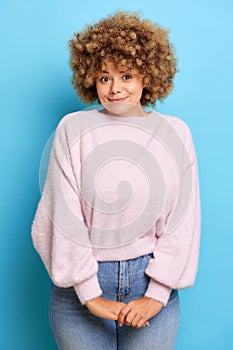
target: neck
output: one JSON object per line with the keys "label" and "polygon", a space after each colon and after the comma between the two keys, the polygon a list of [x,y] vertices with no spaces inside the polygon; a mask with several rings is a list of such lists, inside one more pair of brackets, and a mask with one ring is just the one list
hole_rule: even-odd
{"label": "neck", "polygon": [[141,105],[133,105],[121,103],[116,104],[113,105],[113,104],[104,105],[103,113],[111,115],[118,117],[133,117],[131,116],[137,117],[141,117],[145,116],[150,113],[146,111],[145,111]]}

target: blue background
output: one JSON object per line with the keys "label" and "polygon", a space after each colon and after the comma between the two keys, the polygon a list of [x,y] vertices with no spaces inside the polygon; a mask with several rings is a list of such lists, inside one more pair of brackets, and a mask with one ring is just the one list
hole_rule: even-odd
{"label": "blue background", "polygon": [[0,297],[1,309],[0,316],[0,348],[6,350],[52,350],[56,348],[48,322],[48,305],[50,281],[46,271],[32,245],[30,233],[31,224],[40,195],[38,178],[40,161],[45,144],[59,121],[66,114],[84,107],[77,98],[70,82],[71,74],[68,62],[69,56],[67,43],[75,31],[79,31],[83,26],[117,10],[142,10],[144,16],[171,29],[170,37],[177,49],[180,71],[176,79],[176,87],[168,99],[156,108],[161,112],[178,116],[187,122],[192,132],[198,156],[202,206],[202,239],[199,271],[194,287],[181,291],[182,316],[176,350],[206,350],[233,349],[233,309],[232,304],[233,272],[233,235],[231,222],[233,194],[232,187],[232,90],[233,64],[232,60],[233,4],[231,0],[195,0],[139,1],[133,0],[112,2],[91,0],[81,2],[68,0],[46,1],[22,1],[10,0],[1,2],[0,8],[1,38],[0,66],[1,70],[0,86],[1,132],[1,224],[0,267],[1,280]]}

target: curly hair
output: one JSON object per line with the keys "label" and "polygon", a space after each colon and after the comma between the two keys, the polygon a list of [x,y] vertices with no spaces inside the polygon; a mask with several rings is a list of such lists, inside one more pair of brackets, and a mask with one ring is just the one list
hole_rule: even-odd
{"label": "curly hair", "polygon": [[74,38],[69,41],[70,53],[70,65],[73,72],[72,81],[74,88],[83,101],[87,103],[92,103],[98,99],[95,83],[97,73],[102,70],[105,64],[109,62],[113,62],[117,65],[126,67],[127,70],[136,69],[144,78],[145,86],[142,93],[141,102],[142,107],[150,104],[155,105],[156,100],[162,100],[167,97],[173,88],[173,81],[177,68],[177,61],[175,57],[175,50],[173,46],[169,41],[168,36],[169,30],[161,27],[161,26],[146,19],[140,19],[139,13],[117,12],[115,14],[102,19],[97,23],[93,25],[88,25],[82,32],[74,33]]}

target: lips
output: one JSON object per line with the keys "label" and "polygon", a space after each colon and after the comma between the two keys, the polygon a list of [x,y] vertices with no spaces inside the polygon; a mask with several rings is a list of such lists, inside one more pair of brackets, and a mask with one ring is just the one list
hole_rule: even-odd
{"label": "lips", "polygon": [[126,97],[123,98],[111,99],[108,98],[108,101],[110,102],[117,103],[122,103],[123,102],[128,98]]}

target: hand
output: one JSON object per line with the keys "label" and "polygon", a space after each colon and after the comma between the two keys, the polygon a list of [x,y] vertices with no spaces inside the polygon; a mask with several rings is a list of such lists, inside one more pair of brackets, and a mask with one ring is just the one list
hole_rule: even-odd
{"label": "hand", "polygon": [[96,298],[86,302],[85,304],[91,313],[99,317],[105,318],[111,320],[116,320],[118,319],[118,315],[120,311],[126,304],[122,302],[118,302],[109,300],[99,297],[97,298]]}
{"label": "hand", "polygon": [[160,302],[154,299],[146,297],[142,298],[137,300],[133,300],[123,307],[122,308],[118,316],[118,323],[121,327],[122,326],[124,322],[127,326],[131,326],[136,328],[140,328],[146,324],[149,319],[159,313],[163,306],[163,303]]}

